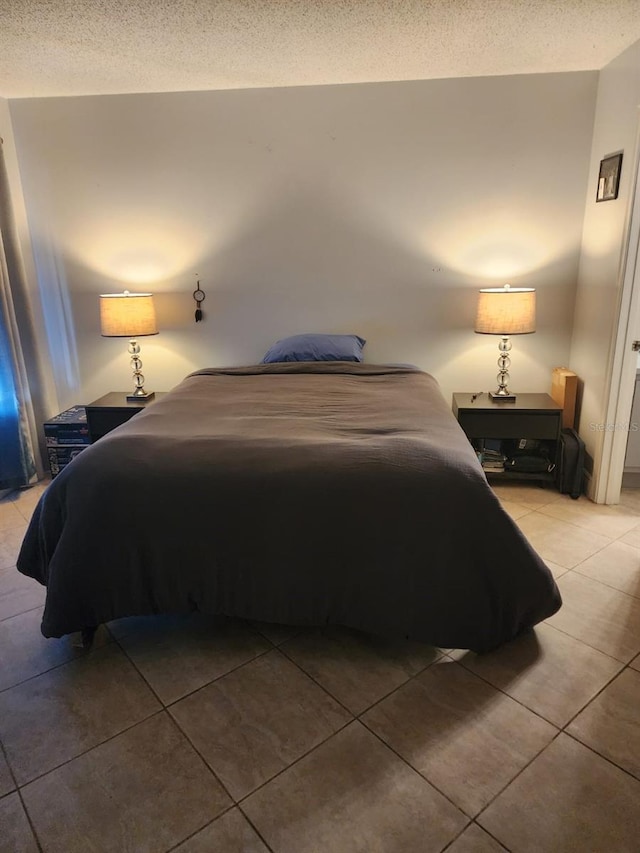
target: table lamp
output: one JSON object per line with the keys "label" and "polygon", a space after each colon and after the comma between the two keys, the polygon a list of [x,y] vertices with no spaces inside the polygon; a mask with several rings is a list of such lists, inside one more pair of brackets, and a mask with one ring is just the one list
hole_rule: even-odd
{"label": "table lamp", "polygon": [[498,345],[500,355],[498,360],[499,372],[497,376],[498,388],[495,392],[489,393],[489,397],[498,402],[514,402],[517,396],[508,390],[509,375],[508,370],[511,364],[509,353],[512,347],[510,335],[535,333],[536,305],[535,288],[512,288],[507,284],[500,288],[486,288],[479,291],[475,329],[475,333],[501,335],[501,340]]}
{"label": "table lamp", "polygon": [[128,349],[131,359],[130,363],[133,370],[134,389],[132,394],[127,395],[126,399],[131,402],[149,400],[154,396],[154,392],[146,392],[144,388],[144,377],[141,371],[142,363],[139,356],[140,347],[136,339],[141,336],[153,335],[158,333],[152,293],[132,293],[125,291],[121,293],[100,295],[101,336],[116,337],[125,337],[130,339]]}

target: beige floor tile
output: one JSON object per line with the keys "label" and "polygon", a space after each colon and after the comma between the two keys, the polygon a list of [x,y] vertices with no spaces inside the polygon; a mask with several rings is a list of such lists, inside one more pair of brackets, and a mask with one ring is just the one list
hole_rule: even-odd
{"label": "beige floor tile", "polygon": [[621,541],[615,541],[580,564],[575,568],[576,572],[583,574],[635,597],[640,599],[640,550]]}
{"label": "beige floor tile", "polygon": [[510,483],[492,483],[491,487],[501,501],[508,501],[520,504],[532,509],[536,509],[554,502],[558,500],[562,497],[560,493],[554,489],[541,487],[540,485],[532,485],[521,482],[512,482]]}
{"label": "beige floor tile", "polygon": [[271,648],[270,644],[261,636],[239,621],[194,614],[190,616],[156,616],[139,620],[137,629],[118,640],[162,701],[168,705]]}
{"label": "beige floor tile", "polygon": [[435,664],[368,711],[361,720],[435,786],[472,817],[488,804],[557,733],[558,729],[454,662]]}
{"label": "beige floor tile", "polygon": [[451,656],[456,658],[466,667],[557,726],[562,727],[622,669],[621,663],[548,625],[542,624],[532,631],[486,655],[479,655],[469,652],[453,652]]}
{"label": "beige floor tile", "polygon": [[179,725],[235,799],[239,800],[309,751],[351,720],[352,716],[295,665],[277,651],[273,650],[218,680],[172,706],[171,711]]}
{"label": "beige floor tile", "polygon": [[504,853],[505,848],[494,839],[484,830],[476,824],[471,824],[454,843],[446,849],[446,853]]}
{"label": "beige floor tile", "polygon": [[588,705],[568,727],[567,731],[608,759],[614,762],[640,779],[640,673],[630,669],[626,669]]}
{"label": "beige floor tile", "polygon": [[388,853],[392,850],[404,853],[429,853],[439,851],[461,831],[467,820],[455,807],[359,723],[354,722],[243,801],[243,810],[271,848],[279,853],[352,853],[357,850],[369,853]]}
{"label": "beige floor tile", "polygon": [[283,645],[282,650],[354,714],[358,714],[429,665],[441,655],[440,651],[430,646],[408,641],[390,641],[360,632],[339,628],[332,628],[303,634]]}
{"label": "beige floor tile", "polygon": [[521,853],[575,853],[579,851],[596,851],[604,853],[637,853],[640,821],[640,783],[568,736],[562,734],[497,798],[479,818],[479,822],[509,849]]}
{"label": "beige floor tile", "polygon": [[509,500],[502,500],[501,504],[504,510],[515,520],[522,517],[532,511],[532,507]]}
{"label": "beige floor tile", "polygon": [[43,608],[46,597],[46,589],[36,581],[21,574],[14,568],[0,569],[0,621],[36,608]]}
{"label": "beige floor tile", "polygon": [[33,782],[22,789],[25,803],[39,837],[47,839],[46,853],[85,853],[89,851],[151,853],[168,850],[199,830],[230,805],[230,800],[201,759],[166,714],[162,712]]}
{"label": "beige floor tile", "polygon": [[4,528],[0,529],[0,571],[16,565],[18,555],[26,529],[26,524],[23,523],[15,527]]}
{"label": "beige floor tile", "polygon": [[640,651],[640,600],[637,599],[576,572],[570,572],[558,579],[558,584],[563,600],[563,607],[546,622],[610,656],[627,663]]}
{"label": "beige floor tile", "polygon": [[0,853],[38,853],[39,849],[17,792],[0,799]]}
{"label": "beige floor tile", "polygon": [[525,516],[518,520],[518,525],[535,549],[544,560],[549,560],[567,569],[572,568],[610,543],[611,539],[536,511]]}
{"label": "beige floor tile", "polygon": [[640,655],[637,656],[630,664],[631,667],[638,671],[640,671]]}
{"label": "beige floor tile", "polygon": [[3,530],[13,529],[24,526],[25,522],[25,518],[18,510],[12,501],[3,501],[0,505],[0,531]]}
{"label": "beige floor tile", "polygon": [[640,513],[640,489],[628,488],[624,488],[621,490],[620,501],[620,505]]}
{"label": "beige floor tile", "polygon": [[30,519],[34,509],[48,486],[50,481],[48,480],[28,488],[15,491],[12,495],[12,501],[14,506],[27,521]]}
{"label": "beige floor tile", "polygon": [[608,506],[595,504],[586,497],[575,501],[568,496],[561,500],[552,503],[539,509],[541,513],[573,524],[590,531],[611,538],[617,538],[627,533],[638,524],[639,518],[637,513],[621,506]]}
{"label": "beige floor tile", "polygon": [[624,536],[620,537],[620,541],[637,548],[640,549],[640,524],[638,524],[627,533]]}
{"label": "beige floor tile", "polygon": [[10,763],[20,786],[141,721],[160,709],[161,705],[121,650],[113,644],[0,693],[0,735]]}
{"label": "beige floor tile", "polygon": [[[41,635],[40,626],[42,615],[42,607],[0,621],[0,691],[47,671],[63,663],[88,653],[84,650],[74,646],[75,639],[71,634],[59,639],[46,639]],[[94,648],[98,648],[109,639],[105,629],[98,629],[94,643]]]}
{"label": "beige floor tile", "polygon": [[566,568],[557,564],[550,560],[545,560],[546,565],[550,570],[555,579],[565,574],[569,570]]}
{"label": "beige floor tile", "polygon": [[14,790],[16,786],[11,775],[8,765],[1,750],[0,751],[0,797],[2,797],[6,794]]}
{"label": "beige floor tile", "polygon": [[187,841],[177,847],[173,853],[269,853],[268,849],[239,810],[235,808],[227,812]]}

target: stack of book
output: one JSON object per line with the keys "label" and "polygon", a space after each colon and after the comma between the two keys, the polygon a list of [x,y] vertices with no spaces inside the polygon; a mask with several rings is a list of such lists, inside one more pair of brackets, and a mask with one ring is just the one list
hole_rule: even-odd
{"label": "stack of book", "polygon": [[82,451],[90,444],[90,439],[84,406],[77,405],[53,417],[44,424],[44,430],[51,474],[53,478]]}
{"label": "stack of book", "polygon": [[506,458],[500,451],[485,448],[477,453],[480,462],[485,472],[502,472],[504,469]]}

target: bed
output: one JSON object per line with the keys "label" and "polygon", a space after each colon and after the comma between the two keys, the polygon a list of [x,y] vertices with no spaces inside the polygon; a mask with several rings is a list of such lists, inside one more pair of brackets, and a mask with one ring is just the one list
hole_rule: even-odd
{"label": "bed", "polygon": [[473,450],[446,403],[434,378],[415,367],[337,361],[278,363],[196,371],[159,401],[85,450],[51,482],[35,510],[18,558],[18,570],[48,587],[41,633],[55,638],[125,616],[196,611],[291,625],[342,625],[390,637],[406,637],[443,647],[488,651],[555,613],[562,601],[549,570],[502,507],[487,482]]}

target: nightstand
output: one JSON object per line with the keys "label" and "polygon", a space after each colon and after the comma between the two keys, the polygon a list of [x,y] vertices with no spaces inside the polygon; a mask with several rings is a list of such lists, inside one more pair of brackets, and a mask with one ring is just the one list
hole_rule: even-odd
{"label": "nightstand", "polygon": [[145,408],[163,397],[166,392],[155,392],[154,396],[148,401],[141,400],[133,402],[126,401],[127,392],[111,392],[96,400],[86,406],[86,415],[90,438],[92,443],[101,438],[109,432],[127,421]]}
{"label": "nightstand", "polygon": [[[485,394],[478,396],[467,393],[454,393],[453,398],[453,412],[463,430],[476,449],[481,450],[487,440],[502,441],[508,439],[534,439],[546,441],[549,451],[549,456],[553,463],[557,463],[558,445],[562,424],[562,409],[548,394],[519,394],[514,402],[494,402]],[[537,480],[551,482],[555,480],[555,472],[545,472],[527,473],[505,470],[485,473],[505,478]]]}

